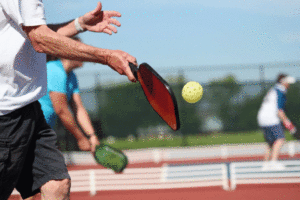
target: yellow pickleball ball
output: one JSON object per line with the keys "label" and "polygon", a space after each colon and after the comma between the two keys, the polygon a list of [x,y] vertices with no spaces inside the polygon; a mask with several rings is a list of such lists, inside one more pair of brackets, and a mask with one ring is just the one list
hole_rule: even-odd
{"label": "yellow pickleball ball", "polygon": [[189,103],[195,103],[197,102],[202,98],[203,94],[203,89],[201,85],[197,82],[193,81],[189,81],[191,82],[186,83],[182,90],[182,96],[186,102],[187,101]]}

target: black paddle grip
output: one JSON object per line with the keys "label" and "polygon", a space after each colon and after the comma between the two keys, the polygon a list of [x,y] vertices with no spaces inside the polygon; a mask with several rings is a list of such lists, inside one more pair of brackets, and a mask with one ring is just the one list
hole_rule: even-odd
{"label": "black paddle grip", "polygon": [[138,67],[132,63],[130,62],[129,61],[129,66],[133,74],[136,79],[137,80],[138,80],[137,71],[138,71]]}

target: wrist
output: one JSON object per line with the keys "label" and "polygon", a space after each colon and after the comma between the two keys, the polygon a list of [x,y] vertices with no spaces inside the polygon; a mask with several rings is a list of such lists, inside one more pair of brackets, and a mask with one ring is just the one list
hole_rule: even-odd
{"label": "wrist", "polygon": [[290,131],[294,129],[295,128],[291,121],[288,119],[286,119],[283,123],[283,124],[287,130],[288,129]]}
{"label": "wrist", "polygon": [[107,49],[102,49],[98,48],[97,50],[96,48],[96,53],[98,61],[96,61],[104,65],[109,65],[110,59],[111,61],[111,50]]}
{"label": "wrist", "polygon": [[75,134],[73,134],[74,136],[77,140],[81,140],[85,138],[85,135],[83,133],[79,132]]}
{"label": "wrist", "polygon": [[287,119],[283,120],[283,123],[289,125],[291,124],[291,121],[290,120],[286,118]]}
{"label": "wrist", "polygon": [[83,26],[81,25],[83,24],[81,20],[80,19],[82,18],[76,18],[74,21],[75,28],[80,34],[80,32],[84,32],[85,30]]}
{"label": "wrist", "polygon": [[90,138],[95,136],[96,137],[95,133],[91,133],[93,134],[88,134],[87,137],[89,140]]}

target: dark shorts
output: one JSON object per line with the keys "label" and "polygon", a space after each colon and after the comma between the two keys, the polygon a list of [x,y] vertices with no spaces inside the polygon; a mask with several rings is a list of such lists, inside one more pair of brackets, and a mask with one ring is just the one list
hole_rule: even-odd
{"label": "dark shorts", "polygon": [[262,127],[262,128],[264,132],[264,137],[266,141],[269,145],[271,147],[272,147],[275,141],[282,138],[286,138],[285,137],[282,125],[280,124],[277,125],[264,127]]}
{"label": "dark shorts", "polygon": [[55,133],[46,122],[39,103],[35,102],[6,115],[0,117],[0,199],[8,199],[8,198],[15,187],[18,190],[23,198],[29,197],[39,192],[39,188],[47,182],[53,180],[70,179],[63,155],[57,148],[57,137]]}

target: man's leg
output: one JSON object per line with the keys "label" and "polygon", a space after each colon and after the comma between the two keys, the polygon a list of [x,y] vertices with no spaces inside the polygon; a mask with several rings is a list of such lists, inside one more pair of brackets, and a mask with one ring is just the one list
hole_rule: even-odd
{"label": "man's leg", "polygon": [[71,183],[70,179],[64,179],[62,180],[52,180],[44,184],[41,188],[41,194],[42,200],[69,200],[70,194],[70,189]]}
{"label": "man's leg", "polygon": [[265,141],[267,143],[266,150],[264,158],[265,161],[269,161],[270,159],[271,154],[272,150],[273,143],[274,141],[272,133],[270,127],[262,127],[263,132]]}
{"label": "man's leg", "polygon": [[1,135],[0,144],[0,199],[3,200],[8,199],[12,192],[14,188],[18,185],[18,181],[21,175],[28,157],[27,157],[31,142],[35,132],[33,128],[34,124],[34,113],[32,112],[33,108],[33,104],[29,104],[29,105],[14,111],[6,115],[0,116],[0,131]]}
{"label": "man's leg", "polygon": [[[40,193],[36,194],[35,195],[25,199],[24,200],[37,200],[40,195]],[[23,200],[22,197],[20,197],[20,200]]]}
{"label": "man's leg", "polygon": [[264,159],[265,161],[269,161],[270,159],[270,154],[271,156],[272,147],[271,149],[269,145],[267,145],[266,150],[265,156]]}
{"label": "man's leg", "polygon": [[70,179],[63,155],[58,149],[56,144],[57,142],[57,138],[56,134],[49,126],[46,122],[39,104],[37,102],[32,109],[31,113],[35,114],[36,121],[35,125],[35,134],[33,137],[32,142],[28,151],[27,156],[26,163],[25,163],[16,188],[20,193],[24,199],[28,198],[36,194],[41,192],[42,196],[42,199],[57,200],[69,199]]}
{"label": "man's leg", "polygon": [[[25,199],[24,200],[35,200],[36,199],[35,196],[30,197]],[[23,199],[24,198],[20,197],[20,200],[23,200]]]}
{"label": "man's leg", "polygon": [[281,139],[277,139],[274,143],[272,149],[271,160],[273,161],[277,161],[278,159],[281,148],[283,146],[285,139],[283,138],[279,138]]}

